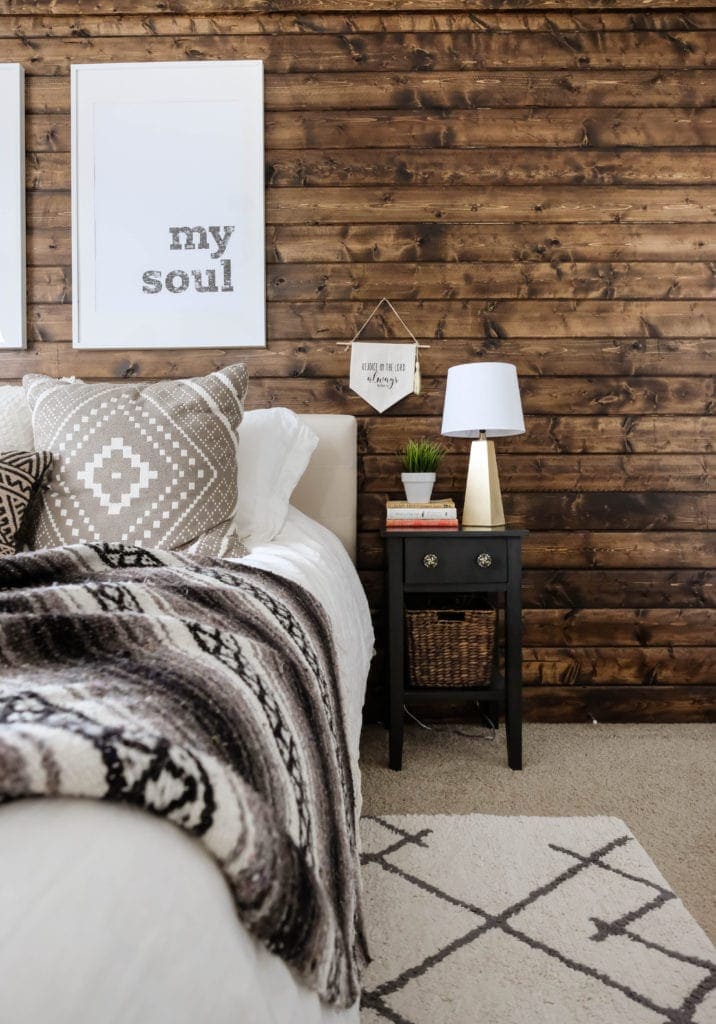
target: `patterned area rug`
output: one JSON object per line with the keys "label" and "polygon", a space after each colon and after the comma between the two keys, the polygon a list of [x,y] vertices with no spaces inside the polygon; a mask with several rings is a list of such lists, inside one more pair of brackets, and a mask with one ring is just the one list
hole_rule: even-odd
{"label": "patterned area rug", "polygon": [[364,878],[368,934],[373,960],[364,980],[361,1024],[475,1024],[713,1024],[716,1020],[716,957],[712,943],[683,906],[623,822],[614,818],[554,818],[438,815],[364,818],[362,824]]}

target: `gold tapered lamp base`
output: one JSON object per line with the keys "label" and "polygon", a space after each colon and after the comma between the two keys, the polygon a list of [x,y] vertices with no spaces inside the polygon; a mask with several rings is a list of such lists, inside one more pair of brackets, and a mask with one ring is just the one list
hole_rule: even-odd
{"label": "gold tapered lamp base", "polygon": [[481,438],[472,442],[471,447],[462,520],[463,526],[503,526],[505,522],[494,444],[491,439]]}

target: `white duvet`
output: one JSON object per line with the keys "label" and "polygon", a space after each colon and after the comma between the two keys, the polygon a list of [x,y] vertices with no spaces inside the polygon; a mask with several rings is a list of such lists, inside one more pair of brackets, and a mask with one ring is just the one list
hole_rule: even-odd
{"label": "white duvet", "polygon": [[[0,808],[0,1024],[356,1024],[358,1007],[338,1014],[327,1010],[282,962],[251,937],[237,919],[223,876],[199,843],[171,824],[136,809],[90,801],[45,799],[20,802]],[[333,626],[356,788],[359,794],[358,748],[365,683],[373,645],[373,633],[366,600],[354,569],[340,542],[324,528],[292,508],[283,530],[271,544],[253,550],[245,561],[300,582],[323,604]]]}

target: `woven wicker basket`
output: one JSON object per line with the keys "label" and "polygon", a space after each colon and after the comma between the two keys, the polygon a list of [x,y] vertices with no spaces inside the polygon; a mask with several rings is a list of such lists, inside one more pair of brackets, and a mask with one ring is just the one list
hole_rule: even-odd
{"label": "woven wicker basket", "polygon": [[492,665],[495,637],[496,611],[489,609],[426,609],[406,611],[410,681],[412,685],[427,687],[459,687],[484,685],[489,679]]}

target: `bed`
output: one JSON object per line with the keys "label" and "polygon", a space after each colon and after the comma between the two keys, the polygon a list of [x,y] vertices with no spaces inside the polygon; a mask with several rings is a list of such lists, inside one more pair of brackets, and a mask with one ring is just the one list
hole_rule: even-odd
{"label": "bed", "polygon": [[[130,806],[91,800],[58,798],[17,800],[0,807],[0,1020],[15,1024],[108,1022],[166,1024],[249,1021],[253,1024],[347,1024],[358,1021],[358,1006],[333,1010],[238,920],[223,874],[202,845],[173,824]],[[355,551],[356,423],[350,416],[314,416],[305,418],[320,439],[279,535],[234,561],[299,583],[321,603],[329,621],[335,646],[357,815],[361,809],[358,748],[365,684],[374,638],[366,601],[351,559]]]}

